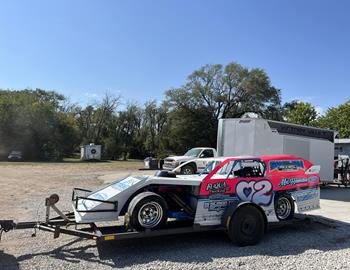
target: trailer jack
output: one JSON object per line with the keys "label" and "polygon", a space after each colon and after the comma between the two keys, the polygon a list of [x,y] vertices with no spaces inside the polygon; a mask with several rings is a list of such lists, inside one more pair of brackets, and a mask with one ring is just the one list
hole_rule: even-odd
{"label": "trailer jack", "polygon": [[68,217],[61,212],[56,206],[55,204],[59,201],[59,197],[57,194],[53,194],[49,197],[45,199],[46,213],[46,222],[49,222],[50,218],[50,209],[52,208],[63,220],[68,221],[69,221]]}

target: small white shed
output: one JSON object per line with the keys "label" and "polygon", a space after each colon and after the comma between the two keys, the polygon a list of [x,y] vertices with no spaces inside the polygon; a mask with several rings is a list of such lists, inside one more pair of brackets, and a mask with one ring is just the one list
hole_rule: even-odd
{"label": "small white shed", "polygon": [[88,144],[90,145],[85,145],[81,147],[81,160],[101,160],[101,145],[96,145],[92,143]]}

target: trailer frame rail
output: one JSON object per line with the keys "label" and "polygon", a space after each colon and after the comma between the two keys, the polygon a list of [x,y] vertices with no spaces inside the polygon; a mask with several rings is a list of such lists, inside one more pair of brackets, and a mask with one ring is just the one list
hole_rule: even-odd
{"label": "trailer frame rail", "polygon": [[[0,241],[3,232],[8,232],[12,230],[29,229],[34,229],[33,237],[36,237],[36,229],[53,233],[54,238],[58,238],[61,234],[70,235],[82,238],[96,240],[100,241],[119,240],[141,238],[190,233],[220,230],[225,230],[224,225],[215,225],[201,226],[197,224],[193,224],[193,220],[170,220],[165,228],[159,229],[147,229],[143,231],[137,231],[124,225],[104,226],[99,227],[94,223],[76,223],[74,216],[74,212],[71,212],[64,214],[54,205],[59,201],[58,195],[54,194],[45,200],[46,210],[47,212],[46,221],[39,221],[19,222],[17,223],[13,220],[0,220]],[[289,221],[281,221],[272,223],[268,223],[268,229],[302,222],[310,222],[313,220],[309,217],[304,215],[296,215],[294,219]],[[50,211],[51,207],[59,215],[53,218],[49,218]]]}

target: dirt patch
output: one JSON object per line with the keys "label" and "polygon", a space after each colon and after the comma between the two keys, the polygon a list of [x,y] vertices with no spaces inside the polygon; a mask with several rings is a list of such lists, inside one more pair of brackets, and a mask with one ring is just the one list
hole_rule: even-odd
{"label": "dirt patch", "polygon": [[83,187],[92,188],[100,185],[104,182],[98,179],[99,176],[125,170],[136,170],[142,166],[142,162],[121,162],[76,163],[18,163],[14,164],[8,163],[0,163],[0,188],[1,192],[0,201],[0,215],[1,219],[9,219],[14,218],[17,220],[24,220],[29,218],[33,218],[33,213],[37,211],[38,207],[43,205],[44,198],[53,193],[59,194],[63,198],[70,194],[73,187]]}

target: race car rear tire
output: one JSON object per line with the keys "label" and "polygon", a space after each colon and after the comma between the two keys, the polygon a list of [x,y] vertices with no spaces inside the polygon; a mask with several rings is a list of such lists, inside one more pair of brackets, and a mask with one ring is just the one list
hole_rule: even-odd
{"label": "race car rear tire", "polygon": [[245,205],[238,208],[231,218],[229,223],[226,229],[229,237],[233,243],[239,246],[243,246],[254,245],[260,242],[264,234],[265,230],[265,223],[263,215],[261,211],[256,207],[252,205]]}
{"label": "race car rear tire", "polygon": [[294,216],[295,209],[294,202],[290,195],[282,193],[280,194],[276,194],[276,196],[274,202],[275,212],[278,219],[279,220],[289,220],[293,218]]}
{"label": "race car rear tire", "polygon": [[167,221],[167,215],[168,207],[166,201],[159,195],[155,193],[151,192],[143,192],[134,197],[130,203],[128,209],[129,222],[130,227],[139,231],[142,231],[146,229],[155,229],[159,228],[164,227]]}

